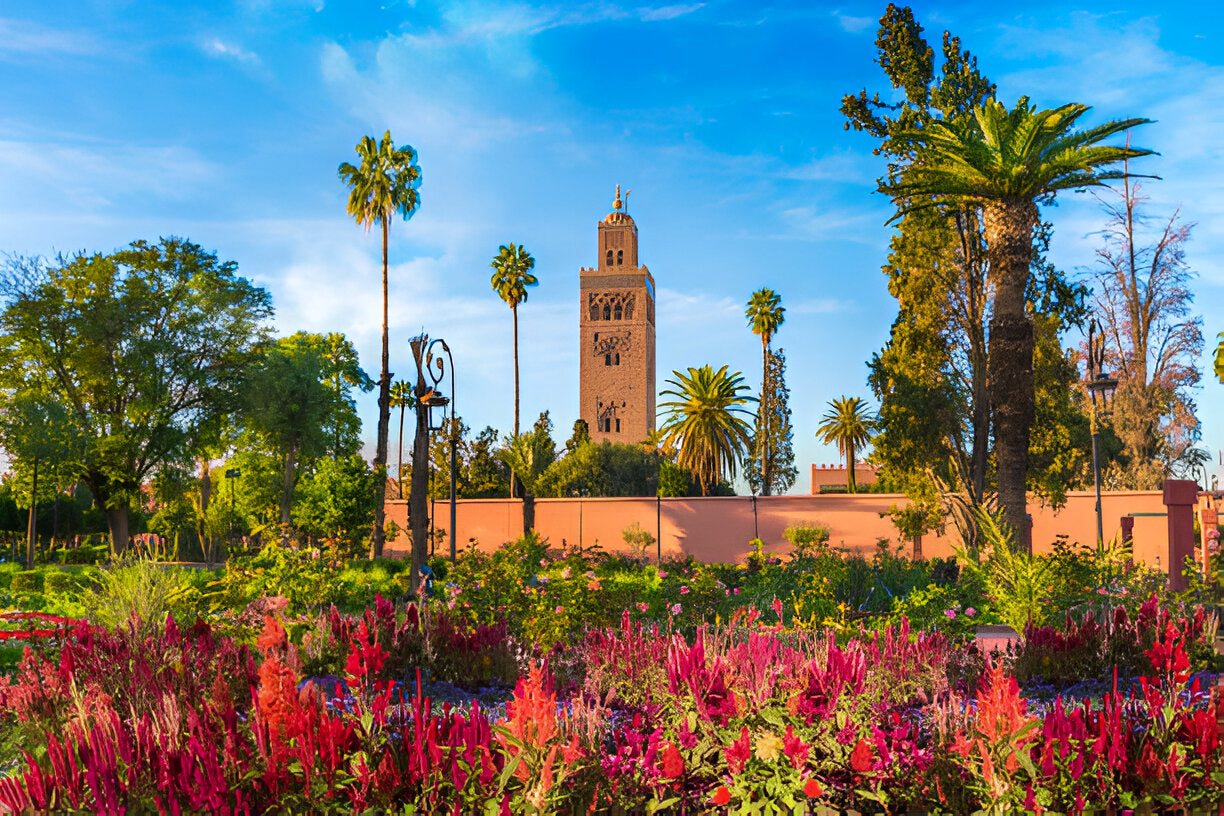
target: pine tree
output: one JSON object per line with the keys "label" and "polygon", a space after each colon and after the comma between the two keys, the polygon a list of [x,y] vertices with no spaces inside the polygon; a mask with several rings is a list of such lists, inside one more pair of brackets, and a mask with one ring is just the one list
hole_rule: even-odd
{"label": "pine tree", "polygon": [[[765,495],[778,495],[784,493],[794,485],[798,474],[794,461],[789,390],[785,381],[785,352],[781,349],[769,351],[763,399],[759,407],[752,444],[752,452],[746,470],[746,477],[753,492]],[[768,466],[769,482],[767,491],[763,489],[761,470],[762,455]],[[762,435],[763,424],[766,431]]]}

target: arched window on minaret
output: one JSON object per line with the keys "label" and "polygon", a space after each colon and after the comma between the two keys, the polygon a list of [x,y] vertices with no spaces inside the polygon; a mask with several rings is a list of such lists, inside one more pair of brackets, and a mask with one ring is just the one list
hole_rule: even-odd
{"label": "arched window on minaret", "polygon": [[612,366],[612,356],[610,353],[605,355],[605,366]]}
{"label": "arched window on minaret", "polygon": [[603,306],[602,316],[603,320],[611,320],[611,309],[610,305],[605,303]]}
{"label": "arched window on minaret", "polygon": [[613,250],[609,249],[606,253],[606,265],[609,266],[613,265]]}
{"label": "arched window on minaret", "polygon": [[621,365],[620,364],[620,357],[619,353],[616,353],[614,357],[614,364],[617,366]]}
{"label": "arched window on minaret", "polygon": [[617,258],[616,262],[618,266],[623,264],[623,250],[617,250]]}
{"label": "arched window on minaret", "polygon": [[622,319],[623,312],[621,303],[617,303],[614,309],[614,319],[618,321]]}

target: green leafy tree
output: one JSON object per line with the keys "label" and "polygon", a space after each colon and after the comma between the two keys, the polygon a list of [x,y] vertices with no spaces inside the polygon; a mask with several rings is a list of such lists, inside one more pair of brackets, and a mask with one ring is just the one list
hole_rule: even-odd
{"label": "green leafy tree", "polygon": [[329,444],[325,454],[335,458],[346,458],[361,449],[361,422],[353,395],[354,390],[368,392],[376,386],[360,365],[358,355],[351,341],[342,333],[317,334],[305,332],[298,332],[280,341],[283,345],[305,345],[319,355],[322,365],[321,381],[332,395],[332,405],[325,423],[328,427]]}
{"label": "green leafy tree", "polygon": [[114,548],[121,552],[128,543],[129,508],[141,485],[167,463],[192,461],[197,428],[236,408],[241,377],[272,313],[268,293],[236,275],[237,267],[185,240],[168,238],[155,245],[140,241],[117,253],[61,257],[53,267],[37,262],[11,263],[0,286],[7,304],[0,318],[0,386],[10,392],[33,387],[65,406],[85,438],[80,473],[107,518]]}
{"label": "green leafy tree", "polygon": [[[751,456],[746,466],[746,476],[753,491],[766,495],[783,494],[792,487],[798,475],[794,461],[789,390],[785,381],[785,353],[780,349],[768,352],[767,359],[765,396],[758,408],[756,434],[752,443],[759,456]],[[768,477],[763,477],[763,470],[756,462],[764,462],[767,454]]]}
{"label": "green leafy tree", "polygon": [[538,487],[538,495],[544,497],[567,497],[571,496],[600,497],[655,496],[658,488],[659,455],[636,444],[616,443],[606,440],[598,444],[588,439],[551,465],[541,477]]}
{"label": "green leafy tree", "polygon": [[404,499],[402,487],[404,476],[403,453],[403,432],[405,410],[416,405],[411,383],[401,380],[393,384],[390,394],[392,408],[399,408],[400,413],[399,420],[398,455],[396,478],[398,489],[398,498]]}
{"label": "green leafy tree", "polygon": [[497,458],[514,473],[522,485],[523,534],[527,536],[534,528],[534,498],[538,493],[543,475],[556,459],[556,447],[551,435],[552,426],[547,412],[543,412],[530,432],[509,437],[506,446],[497,452]]}
{"label": "green leafy tree", "polygon": [[342,163],[338,169],[339,176],[350,189],[346,212],[368,231],[373,224],[379,224],[382,236],[382,339],[379,387],[379,424],[374,468],[384,476],[376,483],[376,509],[372,527],[371,557],[381,557],[384,540],[383,524],[389,427],[391,374],[389,368],[388,303],[388,233],[390,220],[398,213],[407,221],[416,211],[420,203],[419,187],[422,180],[416,152],[411,146],[395,147],[388,130],[379,143],[367,135],[355,146],[361,165]]}
{"label": "green leafy tree", "polygon": [[856,452],[866,446],[871,440],[874,420],[865,401],[857,397],[842,397],[829,401],[830,410],[825,414],[817,431],[817,438],[825,444],[836,444],[840,455],[845,456],[847,471],[847,488],[850,493],[856,493],[855,462]]}
{"label": "green leafy tree", "polygon": [[757,400],[748,394],[740,372],[729,374],[725,365],[716,371],[708,364],[698,368],[689,367],[687,375],[676,370],[665,384],[672,386],[660,393],[671,398],[658,406],[665,412],[665,420],[661,428],[664,444],[677,450],[677,464],[689,470],[700,485],[702,496],[708,496],[725,474],[734,480],[737,468],[748,452],[751,444],[751,429],[746,417],[753,415],[743,407]]}
{"label": "green leafy tree", "polygon": [[756,459],[760,462],[758,479],[753,482],[749,468],[750,485],[766,496],[770,495],[774,485],[773,463],[776,453],[770,448],[774,438],[770,432],[770,422],[774,418],[766,407],[775,401],[772,390],[778,382],[771,378],[769,345],[772,337],[784,321],[784,308],[780,304],[780,295],[767,288],[762,288],[752,294],[745,313],[751,330],[761,338],[762,348],[762,387],[759,399],[760,408],[757,415],[755,434]]}
{"label": "green leafy tree", "polygon": [[517,307],[522,303],[526,302],[528,297],[527,288],[538,285],[538,279],[530,273],[536,262],[523,246],[512,243],[508,246],[502,245],[490,265],[495,270],[491,280],[492,289],[511,307],[513,328],[514,394],[514,413],[513,436],[519,436],[520,392]]}
{"label": "green leafy tree", "polygon": [[897,219],[914,210],[936,206],[936,200],[970,202],[981,206],[990,284],[994,292],[989,337],[987,382],[994,428],[998,497],[1009,524],[1018,531],[1018,544],[1027,549],[1027,482],[1029,437],[1035,414],[1033,362],[1034,332],[1027,299],[1034,248],[1033,237],[1038,221],[1037,201],[1063,190],[1099,185],[1122,174],[1105,168],[1123,160],[1152,152],[1127,146],[1104,146],[1101,141],[1148,120],[1134,119],[1111,122],[1084,130],[1074,127],[1089,107],[1072,102],[1054,109],[1039,110],[1022,97],[1011,111],[991,98],[975,108],[973,118],[926,122],[908,133],[914,144],[914,160],[880,189],[892,195],[898,208]]}
{"label": "green leafy tree", "polygon": [[342,541],[353,547],[359,546],[374,517],[377,474],[359,455],[354,454],[346,458],[334,459],[325,457],[318,460],[313,468],[303,476],[296,498],[293,514],[297,527],[312,537]]}
{"label": "green leafy tree", "polygon": [[1224,385],[1224,331],[1218,335],[1219,341],[1216,351],[1214,366],[1215,373],[1219,381]]}
{"label": "green leafy tree", "polygon": [[[73,471],[80,465],[82,435],[65,406],[35,391],[23,390],[6,396],[0,409],[0,444],[13,460],[19,487],[18,496],[25,495],[28,509],[26,569],[33,569],[36,544],[36,521],[40,486],[45,491],[48,480],[54,489],[50,491],[53,497],[58,493],[57,483],[64,470]],[[40,471],[44,482],[40,485]]]}
{"label": "green leafy tree", "polygon": [[283,462],[279,520],[284,536],[288,537],[292,519],[293,497],[300,460],[312,461],[325,452],[328,439],[327,420],[334,405],[331,391],[322,383],[323,359],[311,345],[288,338],[266,349],[251,371],[244,389],[248,401],[243,411],[245,424],[261,437],[269,449],[277,454]]}

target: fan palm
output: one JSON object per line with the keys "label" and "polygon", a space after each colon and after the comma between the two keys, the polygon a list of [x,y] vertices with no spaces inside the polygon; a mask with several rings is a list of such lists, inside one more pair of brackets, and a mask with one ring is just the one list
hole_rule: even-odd
{"label": "fan palm", "polygon": [[898,203],[898,217],[908,212],[945,203],[970,204],[982,208],[990,282],[994,295],[988,354],[988,395],[993,414],[999,500],[1009,524],[1017,532],[1018,546],[1029,547],[1026,500],[1027,452],[1035,409],[1032,365],[1034,340],[1033,325],[1026,308],[1026,292],[1033,255],[1032,233],[1038,218],[1037,201],[1063,190],[1094,186],[1123,176],[1123,171],[1104,169],[1126,159],[1151,154],[1150,150],[1100,144],[1103,140],[1150,120],[1131,118],[1077,131],[1075,125],[1089,107],[1074,103],[1039,111],[1022,97],[1010,112],[993,98],[974,109],[974,116],[950,122],[931,121],[909,135],[915,145],[915,157],[896,179],[881,186]]}
{"label": "fan palm", "polygon": [[523,535],[527,535],[534,528],[534,498],[539,486],[541,476],[556,459],[556,451],[552,440],[548,433],[538,428],[530,432],[511,436],[507,441],[506,447],[496,452],[495,457],[509,468],[519,480],[522,486]]}
{"label": "fan palm", "polygon": [[535,261],[522,245],[511,244],[500,246],[498,255],[493,259],[490,265],[495,271],[491,279],[492,288],[511,307],[513,322],[514,396],[514,410],[513,433],[516,437],[519,433],[520,399],[520,388],[518,342],[517,307],[528,299],[527,287],[538,286],[538,279],[531,274]]}
{"label": "fan palm", "polygon": [[383,526],[390,405],[389,339],[388,332],[388,232],[390,220],[399,212],[406,221],[414,214],[420,203],[418,188],[422,179],[416,152],[411,146],[394,147],[389,130],[378,143],[370,136],[363,137],[356,147],[361,166],[343,163],[338,168],[339,177],[351,188],[346,210],[367,232],[374,223],[380,224],[382,236],[382,337],[378,435],[374,466],[379,475],[376,490],[375,518],[372,533],[371,554],[376,557],[382,554],[384,538]]}
{"label": "fan palm", "polygon": [[751,330],[760,336],[762,343],[763,365],[762,385],[760,400],[758,442],[760,449],[760,459],[761,494],[766,496],[770,495],[772,478],[769,466],[769,446],[768,425],[770,396],[767,392],[769,384],[769,346],[771,338],[784,321],[784,307],[780,307],[780,296],[768,288],[764,288],[753,293],[747,305],[746,315]]}
{"label": "fan palm", "polygon": [[677,464],[689,470],[701,485],[702,495],[709,495],[711,489],[725,475],[733,479],[739,462],[744,458],[750,446],[751,428],[744,416],[751,417],[751,412],[741,407],[757,400],[745,393],[748,389],[740,373],[728,374],[726,365],[716,371],[706,364],[700,368],[689,368],[687,375],[673,370],[674,378],[664,383],[672,387],[663,391],[661,395],[675,398],[661,404],[660,408],[667,412],[662,428],[664,445],[677,449]]}
{"label": "fan palm", "polygon": [[836,444],[840,455],[845,456],[847,471],[847,490],[851,493],[856,493],[855,456],[857,450],[863,448],[870,440],[874,418],[870,415],[866,402],[860,398],[843,396],[829,402],[830,411],[825,414],[817,431],[818,440],[826,444]]}
{"label": "fan palm", "polygon": [[403,499],[402,481],[403,475],[402,471],[403,461],[403,428],[405,411],[407,407],[413,407],[416,401],[412,386],[409,382],[402,380],[393,383],[389,394],[391,407],[400,409],[399,427],[398,460],[396,475],[396,482],[398,487],[399,499]]}

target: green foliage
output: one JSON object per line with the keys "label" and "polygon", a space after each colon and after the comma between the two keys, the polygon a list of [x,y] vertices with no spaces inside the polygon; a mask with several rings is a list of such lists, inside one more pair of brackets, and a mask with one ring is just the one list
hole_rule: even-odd
{"label": "green foliage", "polygon": [[13,574],[10,583],[10,588],[13,593],[18,594],[43,593],[44,589],[44,573],[40,570],[30,570]]}
{"label": "green foliage", "polygon": [[663,498],[674,497],[684,497],[692,495],[696,487],[690,471],[667,459],[660,459],[658,479],[659,481],[658,496]]}
{"label": "green foliage", "polygon": [[848,397],[844,395],[829,402],[830,409],[822,418],[822,422],[817,431],[817,438],[825,444],[835,444],[840,454],[845,457],[847,470],[847,490],[852,493],[856,492],[855,467],[855,453],[870,442],[875,419],[870,413],[865,401],[857,397]]}
{"label": "green foliage", "polygon": [[161,564],[149,559],[125,559],[113,563],[101,569],[93,578],[92,585],[80,601],[86,616],[96,624],[110,628],[132,625],[145,632],[151,633],[160,627],[170,613],[179,621],[193,621],[201,610],[202,596],[193,579],[192,570]]}
{"label": "green foliage", "polygon": [[655,536],[642,528],[639,522],[634,522],[622,531],[622,539],[629,548],[633,558],[640,562],[645,562],[650,554],[650,549],[656,542]]}
{"label": "green foliage", "polygon": [[606,441],[595,443],[587,439],[548,467],[539,480],[537,495],[552,497],[585,496],[594,497],[631,496],[652,496],[656,494],[656,483],[661,457],[639,445]]}
{"label": "green foliage", "polygon": [[373,520],[376,476],[365,460],[355,453],[343,458],[319,460],[311,471],[305,475],[298,489],[294,511],[294,520],[300,530],[311,536],[344,541],[352,545],[360,545],[368,534]]}
{"label": "green foliage", "polygon": [[1041,625],[1047,618],[1052,591],[1048,574],[1053,566],[1048,559],[1018,551],[1014,546],[1013,532],[1004,520],[1001,512],[993,512],[981,507],[975,507],[975,513],[985,546],[989,551],[985,561],[963,550],[957,549],[957,555],[966,573],[984,584],[999,617],[1018,632],[1023,632],[1026,624]]}
{"label": "green foliage", "polygon": [[785,528],[783,536],[795,549],[798,557],[812,556],[822,551],[827,547],[830,537],[830,529],[826,526],[810,523],[801,523]]}
{"label": "green foliage", "polygon": [[1218,336],[1220,342],[1218,343],[1215,356],[1214,368],[1215,374],[1220,382],[1224,385],[1224,332],[1221,332]]}
{"label": "green foliage", "polygon": [[79,467],[98,504],[112,510],[113,533],[127,528],[127,508],[141,484],[165,464],[191,459],[195,428],[235,407],[238,380],[271,312],[269,294],[236,275],[236,265],[181,239],[163,239],[157,246],[140,241],[117,253],[60,257],[54,267],[35,262],[11,262],[2,285],[8,304],[0,318],[0,352],[5,362],[1,386],[10,391],[35,389],[71,408],[72,421],[87,438]]}
{"label": "green foliage", "polygon": [[528,299],[528,288],[538,285],[538,279],[531,272],[535,264],[534,258],[522,246],[513,243],[500,246],[498,254],[489,265],[495,270],[491,280],[491,285],[495,292],[513,309]]}
{"label": "green foliage", "polygon": [[[798,471],[794,464],[793,439],[789,401],[789,390],[785,381],[785,355],[782,349],[766,352],[765,385],[757,414],[751,454],[745,467],[745,474],[752,490],[767,495],[781,495],[792,487],[798,475]],[[767,480],[762,479],[762,455],[766,456]],[[768,427],[761,427],[767,419]]]}
{"label": "green foliage", "polygon": [[662,429],[664,444],[678,450],[676,463],[690,471],[701,487],[702,495],[709,495],[724,475],[734,478],[739,464],[747,453],[751,442],[750,426],[744,418],[749,412],[742,407],[757,400],[743,392],[748,390],[739,371],[729,375],[725,365],[716,371],[709,365],[689,369],[687,375],[673,370],[674,378],[665,383],[671,387],[660,393],[673,398],[660,404],[659,408],[666,414]]}

